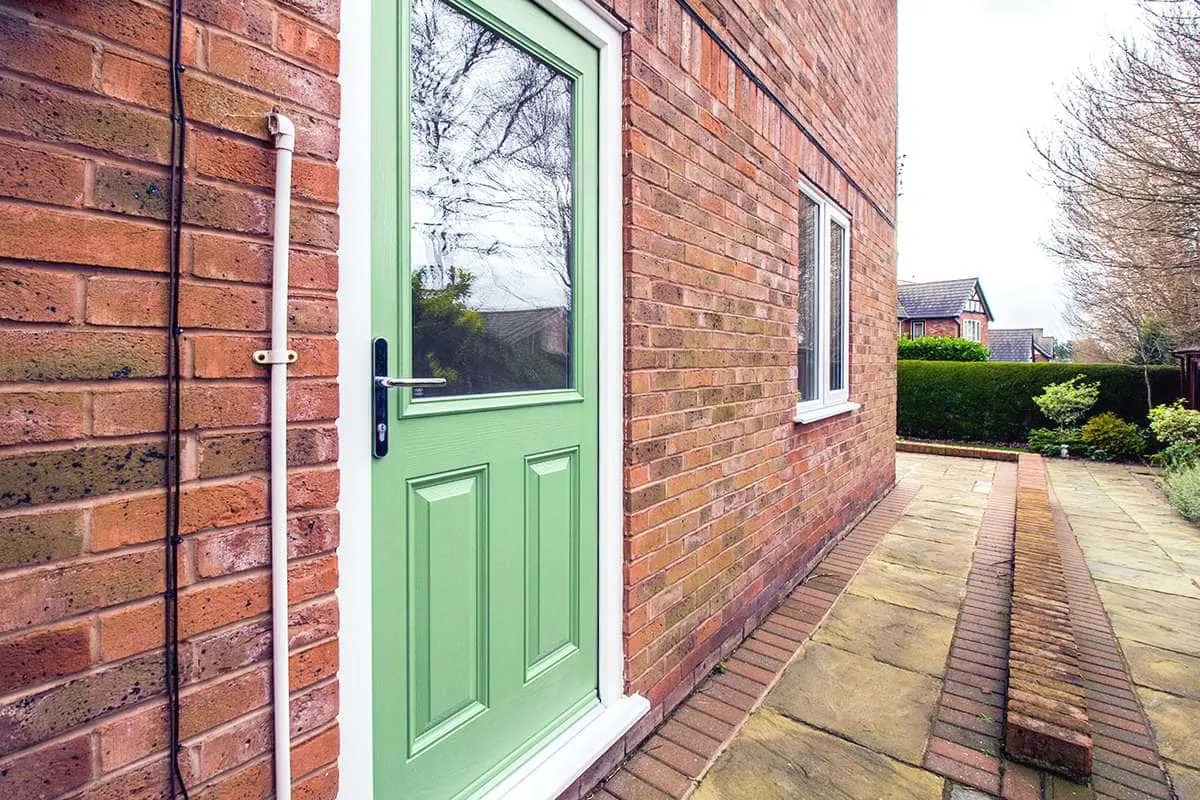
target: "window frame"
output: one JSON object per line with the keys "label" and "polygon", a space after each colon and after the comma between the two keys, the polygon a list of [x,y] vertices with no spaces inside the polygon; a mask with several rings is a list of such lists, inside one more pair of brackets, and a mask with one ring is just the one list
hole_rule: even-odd
{"label": "window frame", "polygon": [[[963,338],[982,344],[982,325],[981,321],[972,319],[963,319]],[[969,327],[974,334],[974,336],[967,332]]]}
{"label": "window frame", "polygon": [[[816,287],[817,396],[810,400],[796,402],[796,422],[803,423],[854,410],[861,406],[850,402],[850,312],[852,228],[850,215],[808,180],[801,178],[798,186],[800,194],[815,205],[817,214],[816,233]],[[831,374],[833,363],[830,326],[832,321],[831,307],[832,269],[832,227],[835,223],[843,230],[845,239],[843,244],[841,264],[837,265],[842,279],[841,338],[841,389],[832,390]],[[795,391],[799,393],[798,363]]]}
{"label": "window frame", "polygon": [[[922,337],[926,335],[926,321],[922,319],[923,320],[910,320],[910,328],[909,335],[910,339],[914,339]],[[920,335],[917,334],[917,326],[920,325]]]}

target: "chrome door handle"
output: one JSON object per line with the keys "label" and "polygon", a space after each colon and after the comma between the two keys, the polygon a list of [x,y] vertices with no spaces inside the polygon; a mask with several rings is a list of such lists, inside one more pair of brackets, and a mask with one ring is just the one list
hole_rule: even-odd
{"label": "chrome door handle", "polygon": [[398,388],[409,387],[413,388],[430,387],[437,387],[444,386],[447,382],[445,378],[416,378],[394,377],[377,376],[374,380],[377,385],[383,388]]}
{"label": "chrome door handle", "polygon": [[420,388],[445,386],[447,382],[445,378],[411,378],[387,376],[388,368],[388,342],[384,337],[377,337],[372,342],[373,375],[372,380],[372,451],[375,458],[384,458],[389,452],[389,421],[388,412],[389,400],[387,390],[393,388]]}

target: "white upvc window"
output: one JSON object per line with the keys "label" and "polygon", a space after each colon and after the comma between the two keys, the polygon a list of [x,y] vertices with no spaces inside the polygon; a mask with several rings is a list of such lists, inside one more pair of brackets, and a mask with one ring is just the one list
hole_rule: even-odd
{"label": "white upvc window", "polygon": [[925,320],[915,320],[910,323],[910,338],[914,339],[925,336]]}
{"label": "white upvc window", "polygon": [[963,334],[965,338],[975,342],[982,342],[982,326],[979,320],[968,319],[963,321]]}
{"label": "white upvc window", "polygon": [[798,364],[796,422],[810,422],[856,409],[859,405],[849,402],[850,219],[845,212],[811,184],[802,180],[799,187],[800,201],[799,237],[800,241],[797,341]]}

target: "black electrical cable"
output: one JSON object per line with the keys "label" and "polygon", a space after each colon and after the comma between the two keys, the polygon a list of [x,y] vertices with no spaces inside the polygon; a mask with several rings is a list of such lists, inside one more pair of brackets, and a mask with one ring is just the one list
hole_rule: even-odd
{"label": "black electrical cable", "polygon": [[171,136],[168,196],[168,304],[166,363],[166,451],[165,470],[166,502],[164,619],[164,653],[168,716],[168,767],[169,797],[187,800],[188,795],[179,762],[180,748],[180,694],[178,618],[178,546],[180,542],[181,452],[180,424],[181,414],[181,331],[179,324],[179,296],[181,268],[181,239],[186,143],[186,118],[183,99],[181,54],[182,48],[183,0],[171,0],[171,21],[169,51],[169,74],[171,97]]}
{"label": "black electrical cable", "polygon": [[818,139],[788,106],[733,49],[715,30],[688,0],[676,0],[682,9],[696,22],[701,29],[733,62],[746,77],[777,106],[800,131],[803,136],[829,161],[848,183],[891,227],[895,228],[895,221],[830,153]]}

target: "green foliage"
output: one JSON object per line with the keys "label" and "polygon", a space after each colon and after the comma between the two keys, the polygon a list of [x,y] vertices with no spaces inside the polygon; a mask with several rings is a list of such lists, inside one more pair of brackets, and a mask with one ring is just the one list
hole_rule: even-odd
{"label": "green foliage", "polygon": [[1135,424],[1126,422],[1112,412],[1105,412],[1091,418],[1083,427],[1082,434],[1083,439],[1090,449],[1089,457],[1099,460],[1113,460],[1125,461],[1138,459],[1146,449],[1146,442]]}
{"label": "green foliage", "polygon": [[1149,411],[1150,427],[1157,439],[1164,444],[1171,445],[1179,443],[1200,443],[1200,411],[1185,408],[1181,400],[1171,404],[1158,405]]}
{"label": "green foliage", "polygon": [[1166,473],[1162,482],[1162,487],[1168,498],[1183,516],[1195,522],[1200,522],[1200,465],[1193,464],[1192,466],[1171,470]]}
{"label": "green foliage", "polygon": [[[999,362],[973,363],[903,361],[898,364],[898,434],[908,437],[972,442],[1025,443],[1032,428],[1048,426],[1033,399],[1047,385],[1082,375],[1101,385],[1094,411],[1112,411],[1122,418],[1144,424],[1147,412],[1143,368],[1124,365],[1061,363],[1028,364]],[[1154,402],[1173,402],[1179,395],[1179,371],[1174,367],[1150,367],[1149,374]]]}
{"label": "green foliage", "polygon": [[1066,429],[1078,421],[1098,401],[1100,384],[1096,382],[1084,382],[1085,375],[1077,375],[1066,381],[1045,386],[1041,394],[1032,399],[1045,416],[1056,424],[1059,429]]}
{"label": "green foliage", "polygon": [[419,377],[444,377],[447,387],[429,392],[450,394],[504,392],[538,387],[567,385],[567,357],[528,348],[519,348],[490,333],[480,312],[469,307],[468,303],[474,277],[469,271],[452,269],[442,286],[423,270],[414,271],[412,278],[413,375]]}
{"label": "green foliage", "polygon": [[913,339],[898,339],[898,359],[906,360],[973,362],[987,362],[990,356],[990,350],[977,342],[963,338],[923,336]]}
{"label": "green foliage", "polygon": [[1200,443],[1191,441],[1180,441],[1171,444],[1161,451],[1149,457],[1151,462],[1167,471],[1182,469],[1195,465],[1200,464]]}
{"label": "green foliage", "polygon": [[1087,456],[1088,448],[1084,441],[1082,430],[1078,428],[1063,429],[1035,428],[1029,432],[1028,445],[1030,450],[1046,456],[1061,457],[1061,448],[1064,444],[1068,446],[1068,455],[1076,457]]}

